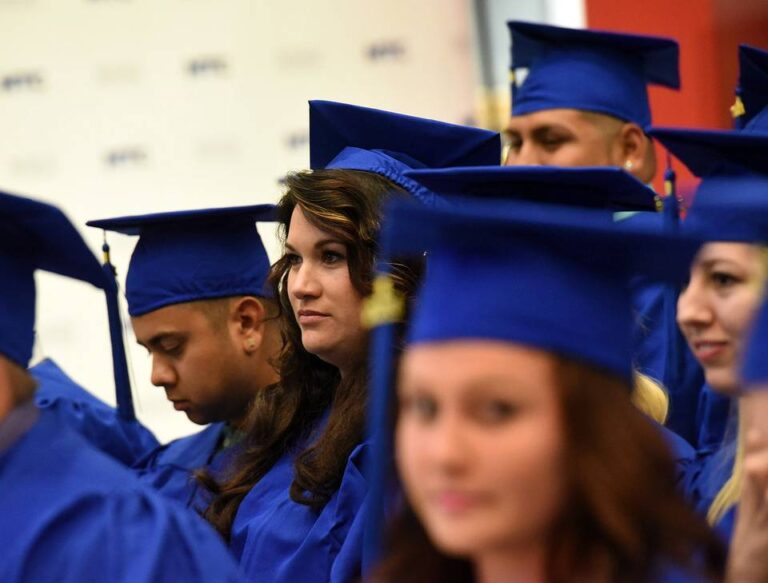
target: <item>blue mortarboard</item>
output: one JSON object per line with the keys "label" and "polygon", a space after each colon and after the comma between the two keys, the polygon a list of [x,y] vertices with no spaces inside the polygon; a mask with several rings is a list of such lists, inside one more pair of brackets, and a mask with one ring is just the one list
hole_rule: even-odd
{"label": "blue mortarboard", "polygon": [[40,269],[84,281],[104,290],[109,320],[113,370],[118,414],[122,419],[133,420],[135,416],[122,332],[122,324],[117,306],[118,292],[115,282],[100,265],[75,228],[62,212],[54,206],[26,198],[0,193],[0,274],[0,351],[25,368],[31,358],[34,341],[35,303],[36,293],[33,275],[35,270]]}
{"label": "blue mortarboard", "polygon": [[768,302],[764,302],[757,315],[754,321],[749,342],[748,342],[742,369],[742,379],[744,382],[745,388],[749,389],[751,384],[757,384],[762,386],[768,384]]}
{"label": "blue mortarboard", "polygon": [[[531,346],[569,357],[614,374],[630,382],[632,371],[632,332],[633,320],[630,278],[641,273],[651,279],[673,283],[684,279],[699,242],[642,225],[607,220],[605,211],[515,201],[478,201],[457,206],[428,207],[397,199],[388,205],[380,239],[380,271],[386,272],[387,261],[428,251],[426,272],[411,317],[408,342],[414,344],[464,339],[490,339]],[[386,298],[388,287],[379,276],[364,313],[375,315],[367,322],[375,327],[371,345],[373,386],[369,424],[374,451],[369,472],[370,484],[369,526],[364,545],[369,556],[375,557],[379,550],[389,454],[391,361],[395,336],[386,305],[396,303]]]}
{"label": "blue mortarboard", "polygon": [[520,85],[512,84],[512,115],[522,115],[543,110],[562,108],[576,109],[606,114],[635,123],[646,130],[652,123],[646,84],[655,84],[679,89],[679,47],[675,40],[659,37],[566,28],[511,20],[508,24],[512,41],[512,54],[511,67],[514,82],[516,69],[528,68],[527,75]]}
{"label": "blue mortarboard", "polygon": [[492,166],[501,164],[501,141],[498,133],[375,109],[334,102],[310,100],[310,168],[315,169],[342,169],[368,171],[384,176],[426,203],[431,203],[430,194],[417,184],[403,176],[404,171],[416,168],[440,168],[456,166]]}
{"label": "blue mortarboard", "polygon": [[716,241],[737,241],[755,243],[768,241],[768,173],[768,135],[740,132],[657,128],[649,132],[687,166],[694,174],[702,179],[683,225],[684,230],[696,233],[704,239]]}
{"label": "blue mortarboard", "polygon": [[140,237],[132,256],[126,278],[126,294],[130,316],[139,316],[168,305],[198,300],[228,297],[240,295],[270,296],[266,284],[270,265],[265,249],[255,226],[256,221],[270,221],[275,219],[275,206],[266,204],[239,207],[204,209],[150,214],[89,221],[88,226]]}
{"label": "blue mortarboard", "polygon": [[739,77],[736,92],[736,101],[731,109],[734,119],[734,124],[737,129],[748,128],[753,131],[762,125],[762,131],[768,131],[768,88],[768,51],[743,44],[739,46]]}
{"label": "blue mortarboard", "polygon": [[36,291],[33,272],[40,269],[87,282],[101,289],[107,289],[108,281],[97,260],[73,225],[59,209],[51,205],[26,198],[0,193],[0,308],[0,352],[26,369],[33,353]]}
{"label": "blue mortarboard", "polygon": [[498,167],[464,167],[444,169],[431,169],[408,171],[406,176],[420,183],[440,196],[488,199],[511,199],[598,208],[619,211],[655,210],[655,193],[648,187],[623,170],[612,167],[586,167],[576,168],[533,166],[502,166]]}

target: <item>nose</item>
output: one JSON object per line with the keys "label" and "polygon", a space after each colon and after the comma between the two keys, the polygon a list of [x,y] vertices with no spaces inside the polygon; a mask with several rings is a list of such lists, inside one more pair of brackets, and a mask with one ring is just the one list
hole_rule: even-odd
{"label": "nose", "polygon": [[174,368],[167,363],[166,360],[157,356],[153,356],[151,375],[151,382],[154,386],[166,388],[175,385],[177,381],[177,376]]}
{"label": "nose", "polygon": [[314,269],[309,262],[302,262],[301,264],[293,268],[289,275],[287,284],[289,295],[299,300],[304,300],[318,297],[321,292],[321,286]]}
{"label": "nose", "polygon": [[468,437],[465,430],[464,423],[458,415],[449,413],[441,416],[440,420],[435,424],[429,437],[426,441],[428,455],[432,466],[443,474],[459,474],[464,472],[471,455]]}
{"label": "nose", "polygon": [[696,277],[692,277],[690,282],[684,291],[680,294],[677,305],[677,320],[678,324],[683,331],[691,331],[705,327],[712,323],[714,317],[713,312],[707,300],[705,291],[701,283]]}

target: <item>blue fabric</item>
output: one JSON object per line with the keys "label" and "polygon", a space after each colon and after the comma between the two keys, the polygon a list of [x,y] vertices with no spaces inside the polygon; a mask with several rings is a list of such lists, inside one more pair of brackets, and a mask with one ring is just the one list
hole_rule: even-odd
{"label": "blue fabric", "polygon": [[731,415],[732,399],[713,390],[707,383],[703,385],[697,408],[697,425],[699,429],[696,443],[698,451],[704,454],[717,451],[723,444]]}
{"label": "blue fabric", "polygon": [[536,202],[599,208],[617,211],[655,210],[655,192],[623,170],[615,167],[584,167],[574,168],[535,166],[502,166],[498,167],[459,167],[443,169],[426,169],[405,171],[406,177],[415,181],[442,197],[463,197],[467,198],[531,200]]}
{"label": "blue fabric", "polygon": [[654,425],[659,429],[667,444],[675,465],[675,473],[676,481],[682,492],[686,483],[686,478],[690,470],[691,464],[695,462],[696,452],[690,443],[674,432],[654,421]]}
{"label": "blue fabric", "polygon": [[[729,443],[715,451],[698,451],[696,457],[690,465],[683,484],[683,490],[688,501],[700,515],[706,517],[709,508],[721,489],[732,475],[735,449],[735,443]],[[729,534],[730,530],[727,521],[723,532]]]}
{"label": "blue fabric", "polygon": [[315,169],[340,169],[366,171],[381,175],[399,185],[423,203],[432,204],[433,200],[431,193],[403,174],[405,170],[417,168],[440,168],[458,166],[499,166],[501,156],[501,141],[498,133],[370,108],[329,101],[314,100],[309,102],[310,116],[310,168]]}
{"label": "blue fabric", "polygon": [[137,420],[123,419],[114,407],[107,405],[76,383],[51,359],[46,359],[28,370],[38,382],[35,402],[39,409],[50,411],[89,442],[92,446],[128,467],[159,445],[154,435]]}
{"label": "blue fabric", "polygon": [[219,537],[199,518],[141,486],[130,472],[106,456],[94,450],[52,412],[43,410],[36,425],[7,450],[0,453],[0,515],[4,524],[0,531],[0,579],[5,583],[81,583],[85,581],[138,582],[232,582],[240,580],[236,566]]}
{"label": "blue fabric", "polygon": [[752,124],[756,116],[768,106],[768,51],[744,44],[739,46],[739,77],[736,90],[736,94],[743,104],[743,113],[734,117],[734,124],[737,129],[742,129]]}
{"label": "blue fabric", "polygon": [[759,133],[657,128],[650,133],[683,162],[694,174],[702,179],[695,195],[694,201],[682,226],[685,230],[694,233],[708,241],[729,241],[753,243],[763,243],[768,241],[768,143],[768,133]]}
{"label": "blue fabric", "polygon": [[89,221],[87,225],[129,235],[139,235],[139,240],[132,255],[126,279],[126,294],[130,316],[139,316],[169,305],[199,300],[246,295],[269,297],[270,290],[266,283],[271,264],[255,225],[256,221],[274,221],[274,205],[252,205],[250,206],[191,210],[131,216]]}
{"label": "blue fabric", "polygon": [[34,272],[39,269],[87,282],[106,291],[109,284],[97,260],[73,225],[60,210],[48,204],[0,192],[0,311],[0,352],[21,366],[26,368],[31,358],[34,341],[35,317],[35,297]]}
{"label": "blue fabric", "polygon": [[195,434],[174,440],[152,451],[143,459],[136,463],[133,467],[142,483],[155,489],[167,497],[195,510],[200,513],[204,512],[210,502],[210,495],[198,482],[193,474],[195,470],[206,468],[216,476],[222,475],[229,466],[238,449],[237,445],[216,451],[224,435],[225,423],[214,423]]}
{"label": "blue fabric", "polygon": [[362,525],[360,517],[368,489],[362,470],[369,444],[363,443],[352,451],[339,488],[319,513],[290,499],[289,490],[293,477],[293,455],[285,455],[251,490],[240,505],[232,528],[231,549],[240,562],[241,569],[250,580],[291,583],[305,580],[343,582],[357,580],[361,574],[362,549]]}
{"label": "blue fabric", "polygon": [[768,302],[764,302],[756,317],[747,347],[742,372],[742,376],[746,384],[745,388],[748,389],[753,385],[764,386],[768,381]]}
{"label": "blue fabric", "polygon": [[[510,202],[468,202],[457,208],[429,209],[399,201],[392,204],[382,232],[382,248],[387,257],[429,250],[429,266],[411,322],[409,342],[430,342],[456,338],[482,338],[518,342],[575,358],[630,379],[632,359],[631,332],[633,323],[629,287],[629,275],[638,273],[669,282],[682,277],[699,244],[676,236],[614,222],[604,211]],[[462,301],[456,301],[456,292],[461,289]],[[663,253],[665,262],[654,260]]]}
{"label": "blue fabric", "polygon": [[601,31],[565,28],[535,23],[512,21],[507,23],[512,41],[511,68],[514,74],[518,69],[525,68],[529,71],[521,84],[512,83],[512,114],[516,116],[543,110],[562,108],[583,110],[606,114],[635,123],[644,129],[650,127],[651,119],[646,83],[654,83],[674,88],[679,88],[679,48],[675,40],[658,37],[613,33]]}

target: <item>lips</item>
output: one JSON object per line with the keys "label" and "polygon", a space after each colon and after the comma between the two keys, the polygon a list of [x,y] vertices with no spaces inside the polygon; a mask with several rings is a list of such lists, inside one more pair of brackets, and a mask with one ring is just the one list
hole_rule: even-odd
{"label": "lips", "polygon": [[723,356],[729,343],[725,341],[694,341],[692,344],[693,351],[697,359],[703,364],[708,364],[713,363]]}
{"label": "lips", "polygon": [[437,492],[430,497],[438,509],[444,513],[452,515],[460,515],[470,511],[476,508],[482,504],[484,497],[476,493],[454,490],[446,490]]}
{"label": "lips", "polygon": [[304,326],[308,326],[319,323],[323,321],[329,317],[329,314],[316,311],[312,310],[299,310],[297,313],[297,318],[300,325]]}

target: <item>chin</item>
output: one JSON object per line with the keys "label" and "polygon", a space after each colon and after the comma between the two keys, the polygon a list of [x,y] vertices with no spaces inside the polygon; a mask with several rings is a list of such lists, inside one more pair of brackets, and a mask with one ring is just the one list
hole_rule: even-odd
{"label": "chin", "polygon": [[738,393],[740,388],[738,381],[729,371],[715,370],[713,371],[705,371],[705,379],[707,383],[715,392],[728,396],[732,396]]}

